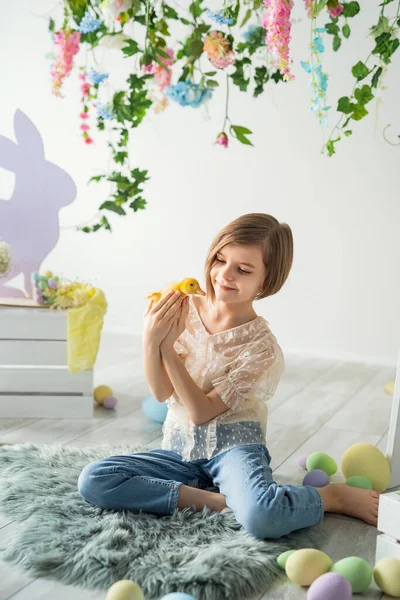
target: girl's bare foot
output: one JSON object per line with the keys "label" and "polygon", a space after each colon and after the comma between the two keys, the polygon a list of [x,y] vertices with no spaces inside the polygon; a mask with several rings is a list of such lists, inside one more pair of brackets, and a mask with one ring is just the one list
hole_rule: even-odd
{"label": "girl's bare foot", "polygon": [[321,488],[316,488],[323,499],[325,512],[334,512],[349,515],[363,520],[372,525],[377,525],[378,516],[379,498],[380,494],[376,491],[357,488],[349,486],[345,484],[330,484]]}

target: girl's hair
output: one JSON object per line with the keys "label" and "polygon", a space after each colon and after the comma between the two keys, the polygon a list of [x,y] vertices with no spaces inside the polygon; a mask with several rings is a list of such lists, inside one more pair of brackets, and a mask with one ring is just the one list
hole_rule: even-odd
{"label": "girl's hair", "polygon": [[277,219],[270,215],[262,213],[249,213],[239,217],[224,227],[215,237],[209,249],[205,265],[205,275],[207,295],[211,302],[215,303],[215,295],[213,286],[211,281],[210,272],[215,263],[217,253],[221,251],[223,247],[230,243],[247,246],[259,246],[262,251],[265,270],[265,277],[260,289],[254,300],[259,300],[276,294],[282,287],[289,275],[293,260],[293,238],[291,228],[285,223],[280,223]]}

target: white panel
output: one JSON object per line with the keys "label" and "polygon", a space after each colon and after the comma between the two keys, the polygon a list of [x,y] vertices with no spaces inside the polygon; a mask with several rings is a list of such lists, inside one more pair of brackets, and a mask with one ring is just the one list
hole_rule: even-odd
{"label": "white panel", "polygon": [[92,394],[93,386],[93,370],[84,371],[73,373],[69,372],[67,367],[43,368],[38,367],[8,368],[0,368],[0,392],[37,392],[70,393],[74,392],[86,395]]}
{"label": "white panel", "polygon": [[375,564],[383,558],[390,557],[400,559],[400,544],[394,539],[384,534],[377,536],[376,553],[375,560]]}
{"label": "white panel", "polygon": [[380,495],[377,527],[380,532],[384,533],[393,538],[400,540],[400,491],[396,492],[392,492]]}
{"label": "white panel", "polygon": [[6,396],[0,395],[0,418],[64,418],[69,419],[92,418],[93,414],[93,396],[30,396],[16,395]]}
{"label": "white panel", "polygon": [[27,308],[0,306],[0,339],[29,339],[66,340],[67,334],[67,313],[64,311],[59,311],[42,308]]}
{"label": "white panel", "polygon": [[0,340],[0,365],[40,365],[44,366],[55,365],[61,365],[65,366],[67,363],[67,341],[50,341],[18,340]]}
{"label": "white panel", "polygon": [[391,466],[391,476],[390,489],[391,489],[400,485],[400,353],[399,356],[392,406],[386,454]]}

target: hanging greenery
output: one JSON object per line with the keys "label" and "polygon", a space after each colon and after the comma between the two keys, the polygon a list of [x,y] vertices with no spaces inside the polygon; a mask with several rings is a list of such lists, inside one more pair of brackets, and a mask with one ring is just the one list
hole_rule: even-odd
{"label": "hanging greenery", "polygon": [[[135,212],[146,207],[142,187],[148,179],[148,171],[132,167],[128,150],[129,136],[141,123],[150,109],[158,113],[164,111],[171,102],[184,107],[197,108],[211,101],[222,86],[226,98],[221,130],[216,135],[214,144],[227,148],[233,139],[245,145],[252,145],[251,130],[235,121],[230,109],[229,94],[232,85],[256,98],[263,94],[266,85],[290,82],[293,78],[290,53],[292,0],[221,0],[220,11],[211,11],[205,0],[192,0],[185,9],[161,0],[63,0],[64,18],[60,27],[51,18],[49,26],[55,46],[54,62],[51,71],[54,95],[62,96],[63,82],[73,69],[76,56],[83,46],[90,50],[91,65],[79,66],[81,101],[80,126],[83,142],[90,146],[95,140],[92,123],[95,116],[97,131],[108,130],[110,137],[109,145],[113,165],[109,172],[92,177],[90,181],[108,181],[112,188],[111,194],[99,207],[98,213],[89,225],[79,228],[86,233],[102,230],[111,230],[110,212],[124,217],[130,210]],[[368,113],[366,106],[373,98],[381,77],[399,46],[399,0],[393,18],[386,16],[384,8],[396,0],[383,0],[378,21],[370,30],[373,46],[368,57],[351,67],[355,82],[351,95],[339,99],[337,106],[340,117],[323,149],[329,156],[334,154],[337,141],[352,134],[351,122],[363,119]],[[323,128],[328,125],[328,76],[324,70],[322,58],[327,36],[332,36],[333,51],[337,51],[351,34],[350,20],[361,11],[357,1],[343,2],[336,0],[304,0],[305,12],[310,19],[311,33],[310,58],[300,64],[310,76],[311,106]],[[98,67],[97,53],[99,48],[117,49],[128,64],[130,72],[123,90],[114,90],[111,85],[112,76]],[[173,40],[170,30],[179,30],[179,38]]]}

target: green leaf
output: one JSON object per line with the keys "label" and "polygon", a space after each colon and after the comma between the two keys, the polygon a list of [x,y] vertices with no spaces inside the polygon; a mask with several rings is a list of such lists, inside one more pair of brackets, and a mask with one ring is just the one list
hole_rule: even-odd
{"label": "green leaf", "polygon": [[98,208],[101,210],[108,210],[116,213],[122,216],[122,215],[126,215],[126,212],[122,207],[111,201],[106,201]]}
{"label": "green leaf", "polygon": [[382,67],[379,67],[375,72],[372,78],[371,83],[371,87],[376,88],[378,88],[377,87],[379,80],[380,77],[383,71]]}
{"label": "green leaf", "polygon": [[359,61],[354,67],[353,65],[352,72],[353,76],[359,81],[360,81],[366,77],[369,73],[370,72],[366,65],[361,61]]}
{"label": "green leaf", "polygon": [[354,106],[354,110],[352,115],[351,116],[352,119],[356,120],[360,120],[368,114],[368,112],[365,108],[365,106],[361,104],[358,104]]}
{"label": "green leaf", "polygon": [[48,29],[50,32],[54,32],[55,28],[55,23],[54,19],[50,18],[49,20]]}
{"label": "green leaf", "polygon": [[115,162],[120,164],[124,164],[125,161],[128,157],[128,152],[124,151],[122,151],[115,153],[113,156]]}
{"label": "green leaf", "polygon": [[232,124],[232,128],[236,133],[247,134],[252,134],[253,132],[247,128],[246,127],[238,126],[233,126]]}
{"label": "green leaf", "polygon": [[189,46],[189,50],[190,54],[193,58],[198,58],[202,55],[203,51],[203,46],[204,46],[202,41],[196,39],[191,42]]}
{"label": "green leaf", "polygon": [[315,16],[319,16],[318,15],[323,9],[327,5],[328,1],[329,0],[318,0],[315,10]]}
{"label": "green leaf", "polygon": [[340,31],[340,29],[336,23],[330,22],[332,23],[329,23],[325,24],[325,28],[327,33],[333,35],[337,35]]}
{"label": "green leaf", "polygon": [[244,27],[251,17],[252,13],[251,9],[248,9],[246,12],[244,17],[240,25],[241,28]]}
{"label": "green leaf", "polygon": [[349,97],[345,96],[346,97],[342,97],[338,100],[337,111],[342,112],[345,114],[350,114],[353,110],[353,106],[350,101]]}
{"label": "green leaf", "polygon": [[162,7],[163,12],[164,16],[168,19],[172,19],[177,20],[179,19],[179,16],[176,10],[170,6],[166,4],[163,4]]}
{"label": "green leaf", "polygon": [[230,129],[231,133],[235,136],[238,141],[245,145],[248,145],[253,146],[252,142],[247,138],[245,134],[251,134],[252,132],[246,128],[244,128],[240,126],[231,125]]}
{"label": "green leaf", "polygon": [[212,77],[216,75],[217,73],[217,71],[210,71],[212,72],[207,72],[203,75],[210,77]]}
{"label": "green leaf", "polygon": [[208,87],[214,88],[219,87],[219,83],[215,80],[208,79],[206,83]]}
{"label": "green leaf", "polygon": [[353,17],[359,13],[360,11],[360,6],[358,2],[354,1],[350,2],[344,2],[342,3],[344,8],[343,13],[342,13],[345,18],[348,18]]}
{"label": "green leaf", "polygon": [[383,33],[388,33],[390,29],[388,17],[385,16],[380,14],[377,25],[374,26],[370,28],[370,33],[374,38],[375,39],[381,35]]}
{"label": "green leaf", "polygon": [[345,136],[348,137],[352,135],[352,131],[351,130],[347,130],[345,131],[344,132]]}
{"label": "green leaf", "polygon": [[240,91],[246,91],[250,81],[250,79],[245,77],[244,70],[244,66],[251,63],[251,59],[246,57],[240,60],[236,60],[235,65],[234,64],[236,70],[230,75],[231,79],[232,79],[233,83],[239,87]]}
{"label": "green leaf", "polygon": [[333,43],[332,45],[333,49],[335,52],[340,48],[341,44],[341,40],[340,36],[336,35],[335,35],[333,39]]}
{"label": "green leaf", "polygon": [[136,211],[145,209],[145,207],[147,203],[145,199],[140,196],[139,196],[134,200],[133,200],[129,206],[136,212]]}
{"label": "green leaf", "polygon": [[126,93],[125,91],[115,92],[113,99],[113,107],[114,109],[123,102]]}
{"label": "green leaf", "polygon": [[140,52],[140,50],[139,46],[135,40],[127,40],[126,43],[127,45],[122,48],[122,51],[125,56],[128,57],[132,56]]}
{"label": "green leaf", "polygon": [[343,36],[347,39],[349,38],[351,31],[350,27],[347,23],[343,26],[342,30]]}
{"label": "green leaf", "polygon": [[374,96],[369,85],[364,85],[360,88],[357,88],[354,93],[354,95],[360,105],[364,105],[371,101],[374,97]]}
{"label": "green leaf", "polygon": [[391,39],[391,33],[384,33],[379,36],[375,39],[376,45],[372,52],[375,55],[380,55],[382,60],[386,64],[390,64],[392,54],[396,51],[400,44],[400,40],[397,38]]}
{"label": "green leaf", "polygon": [[253,95],[254,97],[258,97],[264,90],[264,85],[269,81],[270,75],[265,65],[260,67],[256,67],[255,71],[254,78],[255,87]]}
{"label": "green leaf", "polygon": [[334,141],[330,140],[326,143],[326,148],[328,156],[332,156],[335,152]]}
{"label": "green leaf", "polygon": [[103,174],[101,175],[94,176],[89,179],[89,182],[94,181],[98,182],[99,181],[105,178],[107,176]]}

